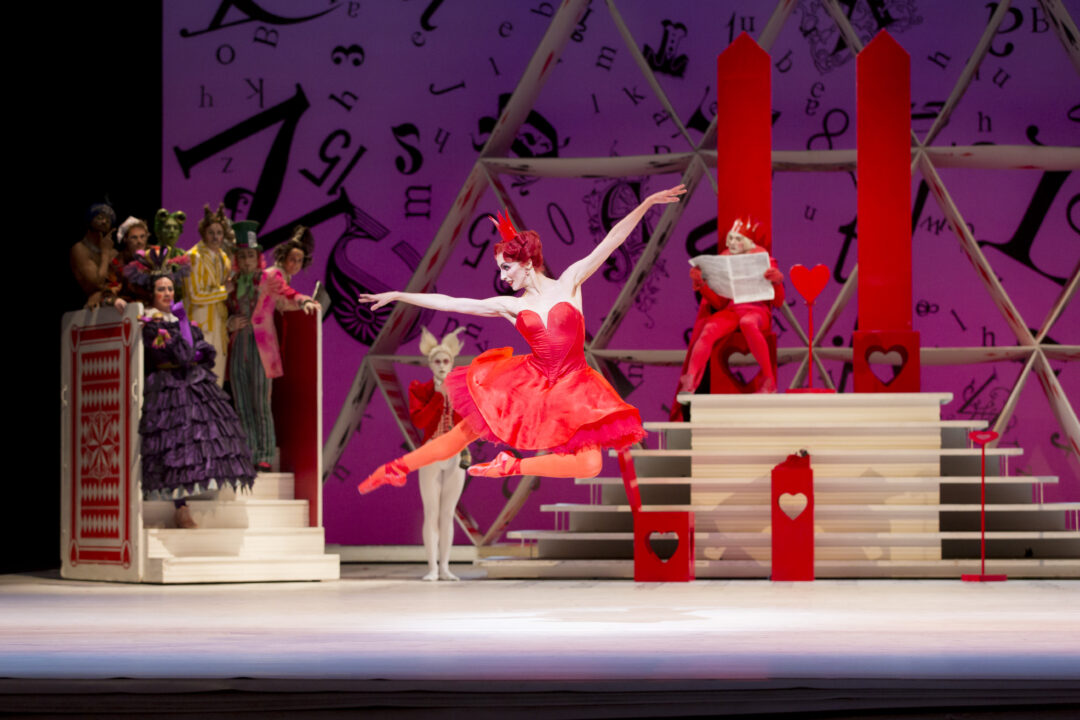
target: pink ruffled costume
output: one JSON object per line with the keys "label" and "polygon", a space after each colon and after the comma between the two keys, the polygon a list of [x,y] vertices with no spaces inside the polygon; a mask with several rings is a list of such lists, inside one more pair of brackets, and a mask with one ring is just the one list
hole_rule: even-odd
{"label": "pink ruffled costume", "polygon": [[282,310],[295,310],[306,297],[289,286],[281,269],[275,266],[264,271],[259,282],[258,300],[251,319],[255,340],[267,378],[277,378],[284,374],[278,339],[274,321],[274,312],[280,302]]}
{"label": "pink ruffled costume", "polygon": [[584,354],[585,327],[581,313],[569,302],[560,302],[550,309],[547,328],[538,314],[530,310],[519,313],[515,326],[533,350],[532,354],[513,356],[511,348],[492,349],[480,355],[469,366],[454,369],[445,381],[453,406],[480,438],[527,450],[547,450],[561,454],[571,454],[583,449],[595,447],[623,448],[644,439],[645,435],[638,410],[625,402],[600,374],[587,365]]}

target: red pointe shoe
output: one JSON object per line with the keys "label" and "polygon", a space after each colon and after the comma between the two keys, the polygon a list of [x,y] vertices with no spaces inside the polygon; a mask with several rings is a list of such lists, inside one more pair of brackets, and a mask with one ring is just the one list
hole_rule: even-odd
{"label": "red pointe shoe", "polygon": [[521,459],[517,458],[505,451],[500,451],[492,461],[473,465],[468,468],[468,473],[473,476],[494,477],[503,477],[521,474]]}
{"label": "red pointe shoe", "polygon": [[409,468],[402,460],[395,460],[382,466],[358,485],[359,494],[366,494],[388,483],[396,487],[400,487],[406,484]]}

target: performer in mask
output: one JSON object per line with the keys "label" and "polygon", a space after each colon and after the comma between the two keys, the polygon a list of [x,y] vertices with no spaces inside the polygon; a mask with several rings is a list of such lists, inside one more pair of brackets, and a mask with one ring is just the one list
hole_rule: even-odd
{"label": "performer in mask", "polygon": [[[449,569],[449,558],[453,543],[455,510],[463,489],[469,454],[467,449],[460,454],[424,466],[418,469],[420,491],[424,514],[423,540],[428,560],[428,571],[423,580],[459,580]],[[412,422],[421,432],[424,443],[448,432],[463,419],[452,407],[448,398],[445,382],[462,347],[458,336],[465,328],[461,327],[446,335],[441,342],[424,326],[419,350],[427,357],[433,378],[427,382],[413,381],[409,387],[409,409]]]}

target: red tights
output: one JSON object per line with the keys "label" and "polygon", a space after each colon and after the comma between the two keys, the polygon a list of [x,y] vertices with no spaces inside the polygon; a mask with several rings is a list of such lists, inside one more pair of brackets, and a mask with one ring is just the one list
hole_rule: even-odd
{"label": "red tights", "polygon": [[[588,448],[569,455],[556,454],[552,453],[523,459],[520,463],[520,474],[547,477],[566,477],[581,478],[594,477],[599,474],[602,466],[602,454],[598,448]],[[460,453],[468,445],[479,437],[466,423],[460,422],[446,433],[430,440],[420,447],[399,459],[411,472],[431,463],[449,458]]]}
{"label": "red tights", "polygon": [[743,333],[753,357],[759,364],[766,379],[775,385],[775,372],[772,366],[767,342],[761,331],[770,329],[771,319],[767,311],[752,307],[738,310],[725,309],[714,313],[706,322],[693,347],[689,350],[690,358],[681,388],[682,392],[694,392],[700,383],[714,346],[732,334],[737,329]]}

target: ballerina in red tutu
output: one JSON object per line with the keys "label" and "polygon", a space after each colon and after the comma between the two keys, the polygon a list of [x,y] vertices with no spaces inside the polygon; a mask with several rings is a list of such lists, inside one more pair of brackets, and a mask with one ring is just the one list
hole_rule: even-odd
{"label": "ballerina in red tutu", "polygon": [[522,474],[552,477],[595,477],[602,468],[601,447],[623,448],[641,440],[645,435],[637,409],[624,402],[606,380],[585,362],[581,286],[616,250],[653,205],[678,202],[686,187],[680,185],[651,195],[615,225],[590,254],[570,266],[558,279],[545,276],[540,238],[535,231],[515,231],[507,217],[496,222],[503,240],[492,248],[504,282],[522,295],[479,299],[455,298],[440,294],[393,292],[359,296],[360,301],[373,303],[373,310],[397,300],[430,309],[506,319],[514,324],[533,350],[531,354],[515,357],[509,347],[490,350],[480,355],[469,366],[454,369],[444,382],[454,410],[464,418],[452,430],[378,469],[358,486],[364,494],[386,483],[402,486],[408,473],[433,462],[454,456],[476,439],[499,442],[520,450],[547,450],[547,454],[521,459],[503,450],[491,462],[470,466],[469,474],[496,477]]}

